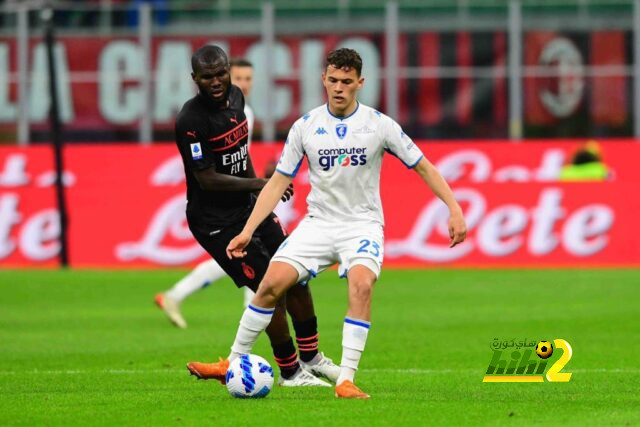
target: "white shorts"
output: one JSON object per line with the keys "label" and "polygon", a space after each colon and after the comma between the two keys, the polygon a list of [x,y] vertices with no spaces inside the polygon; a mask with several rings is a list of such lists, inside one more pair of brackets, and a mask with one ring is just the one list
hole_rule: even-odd
{"label": "white shorts", "polygon": [[382,225],[370,222],[339,224],[311,217],[305,217],[291,234],[281,245],[274,255],[271,260],[291,264],[300,274],[299,280],[304,281],[316,275],[334,264],[339,263],[339,277],[345,277],[350,268],[355,265],[365,265],[379,277],[383,259],[383,248],[384,238]]}

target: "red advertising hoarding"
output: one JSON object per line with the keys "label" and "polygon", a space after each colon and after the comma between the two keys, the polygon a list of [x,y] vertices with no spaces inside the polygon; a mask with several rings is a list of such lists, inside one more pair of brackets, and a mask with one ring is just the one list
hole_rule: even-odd
{"label": "red advertising hoarding", "polygon": [[[563,183],[556,181],[559,171],[579,142],[510,144],[503,141],[495,143],[420,143],[420,147],[450,182],[464,210],[469,228],[468,241],[452,249],[447,248],[446,209],[431,193],[418,176],[392,157],[386,157],[383,163],[381,192],[385,213],[385,265],[398,267],[469,266],[589,266],[640,265],[640,246],[637,241],[639,228],[634,214],[640,210],[640,199],[636,196],[640,175],[635,159],[640,158],[640,144],[630,141],[610,141],[603,144],[604,159],[613,171],[611,181],[596,183]],[[73,267],[142,267],[188,265],[205,258],[205,254],[192,237],[185,220],[184,170],[174,145],[133,146],[112,144],[104,146],[70,146],[65,149],[65,181],[69,211],[70,262]],[[56,264],[59,230],[53,185],[53,157],[50,147],[37,146],[28,148],[0,147],[0,266],[52,266]],[[304,167],[295,179],[296,195],[293,202],[279,206],[278,212],[283,223],[291,230],[306,212],[305,197],[309,190],[306,171]],[[257,171],[262,171],[267,163],[279,156],[281,145],[252,146],[252,154]]]}

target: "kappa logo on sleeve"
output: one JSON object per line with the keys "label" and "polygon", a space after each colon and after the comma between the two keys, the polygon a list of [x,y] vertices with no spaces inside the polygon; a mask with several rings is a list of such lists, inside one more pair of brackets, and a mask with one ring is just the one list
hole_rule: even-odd
{"label": "kappa logo on sleeve", "polygon": [[200,142],[198,142],[190,144],[191,153],[193,160],[197,160],[202,159],[202,151]]}

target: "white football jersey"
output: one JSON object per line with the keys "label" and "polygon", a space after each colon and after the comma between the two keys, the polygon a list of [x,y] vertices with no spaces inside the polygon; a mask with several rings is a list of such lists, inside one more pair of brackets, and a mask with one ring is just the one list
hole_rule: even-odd
{"label": "white football jersey", "polygon": [[330,113],[327,103],[312,110],[296,121],[291,128],[277,167],[277,171],[291,177],[296,175],[305,155],[308,159],[311,191],[307,199],[308,215],[332,221],[370,221],[384,223],[379,190],[380,171],[383,154],[387,151],[400,159],[408,168],[413,168],[423,156],[422,152],[391,118],[365,105],[358,104],[356,109],[351,115],[344,117],[337,117]]}

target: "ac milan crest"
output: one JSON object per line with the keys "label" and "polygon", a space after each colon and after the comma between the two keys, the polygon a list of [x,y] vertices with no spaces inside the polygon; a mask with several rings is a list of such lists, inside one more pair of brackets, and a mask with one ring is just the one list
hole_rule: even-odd
{"label": "ac milan crest", "polygon": [[244,273],[247,278],[252,280],[253,279],[255,278],[255,272],[253,268],[243,262],[241,265]]}

